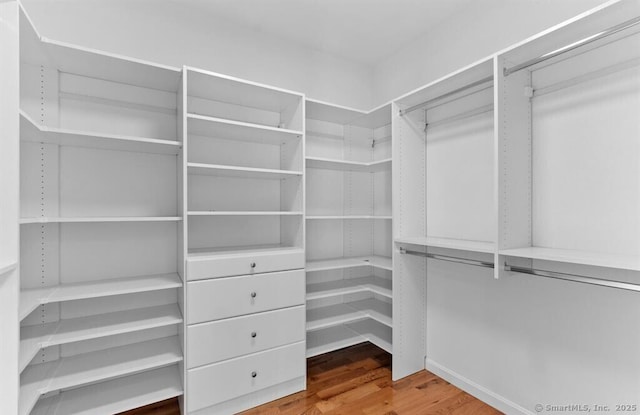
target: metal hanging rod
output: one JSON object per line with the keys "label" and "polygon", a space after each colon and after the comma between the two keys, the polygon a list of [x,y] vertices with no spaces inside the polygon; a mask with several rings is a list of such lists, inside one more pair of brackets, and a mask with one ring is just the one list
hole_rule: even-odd
{"label": "metal hanging rod", "polygon": [[432,122],[426,123],[426,128],[433,127],[444,124],[468,118],[493,111],[494,107],[492,103],[484,106],[468,111],[446,118]]}
{"label": "metal hanging rod", "polygon": [[469,89],[485,84],[489,82],[493,83],[493,76],[489,76],[484,78],[443,94],[439,96],[423,102],[412,106],[408,108],[399,110],[399,115],[403,116],[416,110],[424,107],[435,102],[439,101],[458,94]]}
{"label": "metal hanging rod", "polygon": [[640,292],[640,285],[624,282],[600,279],[601,278],[582,276],[552,271],[548,271],[516,266],[505,265],[505,270],[515,272],[527,274],[542,277],[569,281],[618,289]]}
{"label": "metal hanging rod", "polygon": [[640,16],[617,25],[591,36],[548,53],[509,68],[504,68],[503,71],[504,77],[514,73],[550,59],[554,58],[563,54],[612,35],[634,26],[640,23]]}
{"label": "metal hanging rod", "polygon": [[446,255],[427,253],[419,251],[410,250],[400,247],[400,254],[406,254],[424,257],[432,259],[440,260],[450,262],[460,263],[464,264],[488,268],[494,268],[494,264],[490,262],[457,257]]}

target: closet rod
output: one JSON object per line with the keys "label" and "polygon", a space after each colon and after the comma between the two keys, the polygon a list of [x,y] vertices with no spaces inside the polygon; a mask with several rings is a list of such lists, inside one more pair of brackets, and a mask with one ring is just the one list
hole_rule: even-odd
{"label": "closet rod", "polygon": [[493,104],[489,104],[478,108],[464,112],[450,117],[435,121],[426,123],[426,128],[437,126],[439,125],[461,120],[485,113],[492,112],[494,108]]}
{"label": "closet rod", "polygon": [[612,35],[634,26],[640,23],[640,17],[636,17],[591,36],[585,38],[581,40],[558,49],[509,68],[504,68],[503,71],[504,77],[514,73],[550,59],[554,58],[563,54]]}
{"label": "closet rod", "polygon": [[530,268],[515,266],[505,265],[505,270],[515,272],[527,274],[542,277],[569,281],[618,289],[640,292],[640,285],[636,284],[602,279],[593,277],[582,276],[571,274],[541,270]]}
{"label": "closet rod", "polygon": [[448,92],[436,97],[412,106],[408,108],[399,110],[399,115],[403,116],[416,110],[443,99],[453,96],[471,88],[482,85],[489,82],[493,82],[493,76],[489,76],[476,81],[471,83],[464,86]]}
{"label": "closet rod", "polygon": [[408,250],[401,247],[399,252],[402,254],[406,254],[425,257],[427,258],[445,261],[450,262],[460,263],[464,264],[488,268],[494,268],[494,264],[490,262],[457,257],[446,255],[427,253],[418,251]]}

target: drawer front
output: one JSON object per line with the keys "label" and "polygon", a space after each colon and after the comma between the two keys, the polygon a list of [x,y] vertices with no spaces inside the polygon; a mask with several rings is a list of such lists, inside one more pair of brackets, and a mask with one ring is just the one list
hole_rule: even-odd
{"label": "drawer front", "polygon": [[188,280],[197,280],[242,275],[298,269],[305,267],[305,255],[303,250],[294,249],[281,252],[275,251],[271,251],[237,254],[216,257],[194,258],[189,258],[187,262],[187,276]]}
{"label": "drawer front", "polygon": [[289,271],[191,282],[187,282],[188,308],[188,324],[200,323],[210,321],[304,304],[305,300],[305,275],[304,270]]}
{"label": "drawer front", "polygon": [[218,362],[224,360],[249,354],[305,340],[305,310],[304,305],[290,308],[205,323],[192,326],[188,326],[187,364],[190,369],[196,367]]}
{"label": "drawer front", "polygon": [[194,411],[251,393],[286,381],[305,376],[306,365],[305,352],[305,341],[294,344],[198,368],[189,370],[187,375],[189,388],[187,396],[189,412]]}

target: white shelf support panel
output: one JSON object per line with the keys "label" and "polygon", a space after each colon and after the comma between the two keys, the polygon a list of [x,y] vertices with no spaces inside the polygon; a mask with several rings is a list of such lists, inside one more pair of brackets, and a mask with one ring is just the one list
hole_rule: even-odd
{"label": "white shelf support panel", "polygon": [[114,414],[148,405],[156,402],[176,397],[183,394],[182,375],[177,365],[170,366],[112,380],[64,392],[60,394],[40,400],[31,414],[36,415],[53,415],[57,414],[74,415]]}
{"label": "white shelf support panel", "polygon": [[85,317],[63,320],[56,322],[33,326],[26,326],[21,329],[20,354],[19,368],[21,372],[41,349],[52,346],[134,332],[154,328],[167,326],[181,323],[183,318],[176,304],[158,306],[108,313]]}
{"label": "white shelf support panel", "polygon": [[182,281],[177,273],[168,274],[110,279],[61,285],[49,287],[22,290],[20,294],[20,306],[19,315],[21,321],[39,306],[51,303],[112,296],[170,289],[182,287]]}
{"label": "white shelf support panel", "polygon": [[183,360],[180,344],[177,336],[172,336],[99,351],[66,357],[50,362],[29,366],[23,373],[21,377],[20,402],[20,414],[28,414],[41,396],[50,393],[78,387],[171,365]]}

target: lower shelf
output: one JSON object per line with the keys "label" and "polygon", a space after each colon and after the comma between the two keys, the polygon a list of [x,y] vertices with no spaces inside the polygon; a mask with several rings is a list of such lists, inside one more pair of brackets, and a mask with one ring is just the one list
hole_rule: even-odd
{"label": "lower shelf", "polygon": [[391,280],[386,279],[374,276],[345,279],[307,285],[307,300],[311,300],[331,297],[361,292],[371,292],[388,298],[392,298],[392,293]]}
{"label": "lower shelf", "polygon": [[28,414],[41,396],[49,393],[78,387],[119,377],[133,374],[174,364],[183,360],[180,343],[177,336],[157,339],[59,359],[51,362],[29,366],[23,373],[21,377],[20,398],[20,414]]}
{"label": "lower shelf", "polygon": [[326,353],[368,341],[388,352],[392,354],[392,329],[378,322],[371,319],[363,319],[354,322],[307,332],[307,357],[311,357]]}
{"label": "lower shelf", "polygon": [[388,327],[392,326],[392,304],[372,298],[368,299],[316,308],[307,309],[307,331],[317,330],[360,320],[364,318],[370,318]]}
{"label": "lower shelf", "polygon": [[170,366],[112,380],[64,392],[54,396],[40,400],[31,414],[36,415],[54,415],[58,414],[75,415],[113,414],[141,407],[156,402],[176,397],[183,394],[181,375],[177,365]]}

